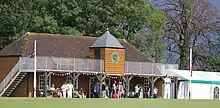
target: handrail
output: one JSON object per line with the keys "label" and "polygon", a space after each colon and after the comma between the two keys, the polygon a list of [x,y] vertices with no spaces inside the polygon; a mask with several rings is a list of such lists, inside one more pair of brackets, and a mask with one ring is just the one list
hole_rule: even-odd
{"label": "handrail", "polygon": [[[52,57],[37,57],[37,69],[40,70],[54,70],[68,72],[68,71],[85,72],[93,73],[94,72],[104,72],[104,61],[99,59],[88,59],[72,58]],[[125,74],[145,75],[149,75],[162,76],[165,74],[165,70],[168,69],[177,69],[179,65],[173,64],[163,64],[159,63],[143,62],[139,62],[125,61]],[[33,58],[25,57],[20,57],[18,62],[17,63],[0,83],[0,96],[5,92],[8,86],[12,81],[19,73],[18,74],[19,71],[32,70],[29,72],[32,72],[34,68],[34,63]]]}
{"label": "handrail", "polygon": [[10,82],[19,71],[20,58],[19,60],[16,64],[7,75],[0,83],[0,94],[3,94],[1,93],[6,91],[7,84],[8,85]]}
{"label": "handrail", "polygon": [[[104,61],[99,59],[88,59],[76,58],[72,58],[52,57],[46,57],[41,56],[37,57],[37,70],[42,71],[50,71],[69,72],[74,72],[91,73],[104,72]],[[125,61],[125,74],[145,75],[159,76],[163,76],[166,74],[165,71],[166,69],[175,68],[176,68],[176,65],[174,64],[165,64],[159,63],[145,62],[141,62]],[[34,60],[33,58],[25,57],[21,57],[21,61],[20,63],[21,65],[20,70],[26,72],[33,72],[34,70]]]}

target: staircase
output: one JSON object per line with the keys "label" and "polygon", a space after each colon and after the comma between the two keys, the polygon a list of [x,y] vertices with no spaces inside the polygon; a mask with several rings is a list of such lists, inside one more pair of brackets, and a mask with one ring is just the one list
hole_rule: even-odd
{"label": "staircase", "polygon": [[19,73],[15,79],[13,80],[15,81],[12,81],[8,88],[7,87],[7,91],[6,89],[5,91],[2,95],[2,97],[9,97],[11,94],[16,88],[20,83],[26,75],[28,73],[23,72],[19,72]]}
{"label": "staircase", "polygon": [[16,88],[20,83],[24,77],[25,77],[27,73],[22,72],[21,73],[19,69],[20,59],[17,63],[11,70],[7,75],[0,83],[0,97],[6,97],[11,95],[11,94]]}

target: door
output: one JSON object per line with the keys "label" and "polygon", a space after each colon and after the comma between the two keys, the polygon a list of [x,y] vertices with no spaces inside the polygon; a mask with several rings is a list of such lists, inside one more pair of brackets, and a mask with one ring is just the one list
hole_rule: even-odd
{"label": "door", "polygon": [[213,95],[214,99],[219,99],[219,87],[215,87],[214,90],[213,94],[214,92],[214,97]]}
{"label": "door", "polygon": [[95,82],[98,80],[96,77],[90,77],[89,80],[89,97],[92,98],[93,96],[93,90]]}
{"label": "door", "polygon": [[149,95],[150,91],[149,92],[150,88],[150,83],[149,79],[145,78],[144,81],[144,87],[143,85],[144,91],[144,97],[146,98],[150,97],[150,93]]}

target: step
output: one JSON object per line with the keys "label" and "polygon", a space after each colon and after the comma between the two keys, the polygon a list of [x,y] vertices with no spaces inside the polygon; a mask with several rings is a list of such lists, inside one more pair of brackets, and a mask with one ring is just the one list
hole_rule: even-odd
{"label": "step", "polygon": [[22,78],[17,78],[13,81],[18,81],[22,80]]}
{"label": "step", "polygon": [[17,76],[16,80],[17,79],[21,79],[25,77],[21,76]]}
{"label": "step", "polygon": [[20,81],[15,81],[12,83],[16,84],[22,82]]}
{"label": "step", "polygon": [[11,95],[9,94],[5,94],[7,95],[3,95],[3,97],[7,97]]}
{"label": "step", "polygon": [[16,81],[20,81],[20,79],[15,79],[14,82]]}
{"label": "step", "polygon": [[23,79],[16,79],[13,81],[21,81]]}
{"label": "step", "polygon": [[23,77],[27,75],[25,75],[18,75],[18,77]]}
{"label": "step", "polygon": [[4,95],[11,94],[11,92],[5,92]]}
{"label": "step", "polygon": [[6,91],[8,92],[12,92],[14,90],[11,89],[9,90]]}
{"label": "step", "polygon": [[4,95],[11,94],[11,92],[5,92]]}
{"label": "step", "polygon": [[26,75],[26,73],[21,73],[18,75]]}
{"label": "step", "polygon": [[23,79],[26,75],[28,73],[20,73],[17,77],[12,83],[9,87],[4,93],[2,96],[2,97],[6,97],[10,96],[12,92],[13,92]]}

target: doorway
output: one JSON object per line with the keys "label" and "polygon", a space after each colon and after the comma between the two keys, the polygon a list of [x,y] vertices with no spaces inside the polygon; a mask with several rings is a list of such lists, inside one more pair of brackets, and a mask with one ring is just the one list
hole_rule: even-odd
{"label": "doorway", "polygon": [[219,87],[215,87],[214,90],[214,95],[213,93],[214,97],[213,95],[214,99],[219,99]]}

